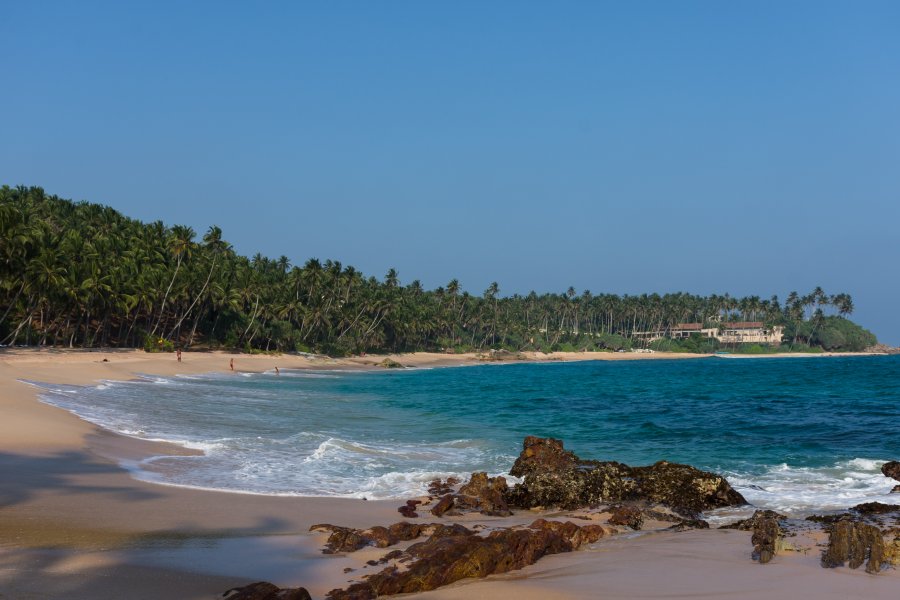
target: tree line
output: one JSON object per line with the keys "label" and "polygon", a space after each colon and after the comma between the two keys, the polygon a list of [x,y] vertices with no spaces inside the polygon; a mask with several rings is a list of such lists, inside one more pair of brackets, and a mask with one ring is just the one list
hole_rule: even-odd
{"label": "tree line", "polygon": [[792,344],[810,344],[837,319],[845,321],[855,308],[850,294],[827,295],[820,287],[805,295],[791,292],[782,304],[776,295],[769,298],[679,293],[630,295],[579,293],[572,287],[562,293],[501,296],[498,283],[493,283],[481,294],[469,294],[456,279],[429,291],[417,280],[404,285],[393,268],[380,280],[332,260],[309,259],[300,267],[285,257],[241,256],[232,249],[217,226],[211,226],[201,235],[188,226],[140,222],[104,205],[60,199],[36,187],[0,187],[0,343],[73,347],[217,347],[255,350],[314,351],[338,355],[362,352],[509,349],[513,350],[618,349],[638,343],[631,338],[634,331],[665,330],[684,322],[718,323],[754,321],[786,326]]}

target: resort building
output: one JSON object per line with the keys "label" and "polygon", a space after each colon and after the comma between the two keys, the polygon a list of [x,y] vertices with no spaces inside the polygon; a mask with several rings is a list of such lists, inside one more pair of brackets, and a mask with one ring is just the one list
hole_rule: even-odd
{"label": "resort building", "polygon": [[650,342],[663,338],[678,339],[688,338],[692,335],[697,334],[705,338],[715,339],[722,343],[747,343],[778,344],[782,342],[784,328],[780,326],[766,328],[762,322],[726,322],[717,327],[706,328],[700,323],[682,323],[674,325],[670,329],[638,332],[631,332],[634,339]]}

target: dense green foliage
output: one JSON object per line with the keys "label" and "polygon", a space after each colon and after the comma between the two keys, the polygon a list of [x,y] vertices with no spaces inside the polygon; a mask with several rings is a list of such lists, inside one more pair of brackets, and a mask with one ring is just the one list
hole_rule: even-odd
{"label": "dense green foliage", "polygon": [[[743,319],[784,325],[799,343],[821,345],[829,349],[861,349],[875,338],[843,318],[854,310],[849,294],[827,296],[820,288],[805,297],[792,293],[783,307],[777,298],[704,296],[681,293],[658,295],[577,294],[572,287],[566,293],[503,297],[495,282],[480,297],[463,291],[457,279],[429,292],[417,281],[402,286],[393,268],[381,282],[337,261],[310,259],[302,266],[292,266],[288,258],[244,257],[234,252],[218,227],[211,226],[200,240],[190,227],[138,222],[102,205],[73,202],[45,194],[41,188],[0,188],[0,344],[139,347],[164,351],[176,346],[230,347],[251,350],[314,350],[338,355],[368,351],[465,350],[492,348],[551,350],[620,350],[642,345],[631,336],[634,331],[665,330],[681,322],[718,323]],[[653,344],[686,351],[710,351],[717,346],[709,340],[691,339],[677,341],[661,340]],[[829,306],[841,316],[824,316]]]}
{"label": "dense green foliage", "polygon": [[869,331],[846,319],[832,316],[828,316],[820,319],[791,323],[787,331],[792,338],[812,346],[817,346],[829,351],[841,350],[848,351],[861,351],[877,343],[876,336]]}

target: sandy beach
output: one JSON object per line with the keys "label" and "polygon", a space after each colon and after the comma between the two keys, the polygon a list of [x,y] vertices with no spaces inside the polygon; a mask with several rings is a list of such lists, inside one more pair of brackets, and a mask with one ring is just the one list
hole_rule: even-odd
{"label": "sandy beach", "polygon": [[[39,402],[32,381],[89,385],[105,379],[126,380],[141,374],[169,375],[228,371],[231,358],[237,371],[264,371],[279,368],[373,368],[386,357],[331,358],[186,352],[180,364],[172,354],[147,354],[141,351],[15,350],[0,353],[0,598],[215,598],[229,588],[265,578],[279,585],[304,585],[316,599],[347,581],[342,568],[357,568],[369,556],[325,557],[320,553],[322,536],[307,534],[311,524],[328,523],[361,528],[398,522],[397,501],[286,497],[214,492],[145,483],[132,478],[123,466],[149,456],[193,452],[185,448],[128,438],[102,430],[66,412]],[[750,560],[749,532],[711,530],[660,534],[610,540],[587,551],[549,557],[528,568],[477,582],[468,581],[419,596],[425,598],[614,598],[730,597],[734,598],[785,597],[801,594],[825,598],[897,598],[900,580],[894,569],[874,576],[844,568],[827,571],[818,566],[818,548],[781,556],[763,568]],[[524,356],[528,360],[644,360],[698,357],[684,354],[561,353]],[[405,366],[449,366],[481,363],[474,355],[423,354],[390,356]]]}

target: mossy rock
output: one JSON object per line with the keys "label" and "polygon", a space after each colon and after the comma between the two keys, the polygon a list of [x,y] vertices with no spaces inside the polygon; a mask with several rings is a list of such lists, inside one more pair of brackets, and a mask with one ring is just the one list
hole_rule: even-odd
{"label": "mossy rock", "polygon": [[389,358],[385,358],[382,362],[377,365],[383,368],[390,369],[404,368],[404,365],[394,360]]}

